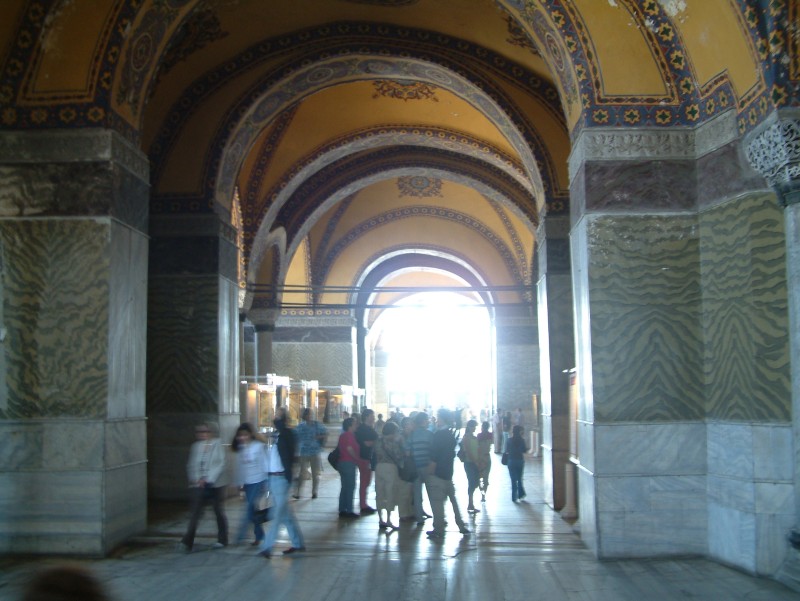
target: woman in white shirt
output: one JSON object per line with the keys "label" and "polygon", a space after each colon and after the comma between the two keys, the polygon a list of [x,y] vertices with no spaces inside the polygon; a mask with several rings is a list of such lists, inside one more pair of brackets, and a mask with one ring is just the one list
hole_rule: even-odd
{"label": "woman in white shirt", "polygon": [[236,543],[240,543],[245,537],[249,523],[253,525],[255,540],[251,545],[260,545],[264,538],[263,524],[254,522],[255,503],[264,493],[267,478],[266,467],[266,444],[257,439],[252,427],[249,423],[244,423],[239,426],[234,437],[231,448],[236,454],[236,484],[244,489],[246,504],[246,513],[237,534]]}

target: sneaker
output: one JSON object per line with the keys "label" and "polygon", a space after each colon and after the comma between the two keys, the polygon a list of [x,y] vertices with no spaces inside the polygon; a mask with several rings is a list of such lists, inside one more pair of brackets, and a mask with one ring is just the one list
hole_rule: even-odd
{"label": "sneaker", "polygon": [[192,552],[192,547],[182,542],[179,542],[176,546],[176,551],[182,552],[188,554]]}
{"label": "sneaker", "polygon": [[211,545],[212,550],[213,549],[221,549],[225,547],[226,545],[222,543],[218,542],[216,542]]}
{"label": "sneaker", "polygon": [[306,546],[302,546],[298,547],[291,547],[283,551],[282,555],[288,555],[293,554],[298,552],[302,552],[306,550]]}
{"label": "sneaker", "polygon": [[271,557],[271,553],[269,550],[259,551],[258,555],[266,559],[270,559]]}
{"label": "sneaker", "polygon": [[444,532],[440,532],[435,530],[431,530],[426,533],[429,538],[436,539],[443,539],[445,535],[444,536]]}

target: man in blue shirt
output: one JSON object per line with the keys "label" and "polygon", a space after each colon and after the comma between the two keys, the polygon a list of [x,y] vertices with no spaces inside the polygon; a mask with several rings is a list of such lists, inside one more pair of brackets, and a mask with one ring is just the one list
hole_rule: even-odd
{"label": "man in blue shirt", "polygon": [[313,419],[311,408],[305,408],[302,415],[303,420],[295,429],[299,450],[299,474],[295,484],[294,499],[299,499],[301,487],[310,467],[312,484],[312,498],[316,499],[318,494],[319,476],[321,463],[320,458],[320,452],[327,436],[327,430],[322,424]]}
{"label": "man in blue shirt", "polygon": [[413,484],[413,503],[416,521],[417,525],[423,525],[426,518],[431,516],[423,510],[423,486],[430,462],[430,447],[433,434],[428,428],[429,422],[429,417],[427,413],[421,412],[413,416],[414,427],[407,442],[407,451],[410,455],[417,469],[417,476]]}

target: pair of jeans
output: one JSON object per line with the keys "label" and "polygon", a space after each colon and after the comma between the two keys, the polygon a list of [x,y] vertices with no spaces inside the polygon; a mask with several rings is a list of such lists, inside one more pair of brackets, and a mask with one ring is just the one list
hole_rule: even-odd
{"label": "pair of jeans", "polygon": [[338,465],[338,469],[341,479],[341,489],[339,499],[339,513],[353,513],[353,498],[355,487],[356,475],[356,463],[347,461],[340,461]]}
{"label": "pair of jeans", "polygon": [[522,481],[524,466],[524,458],[520,458],[520,459],[509,457],[508,464],[508,469],[511,481],[512,501],[516,501],[526,496]]}
{"label": "pair of jeans", "polygon": [[203,513],[206,503],[211,502],[215,513],[217,523],[218,535],[218,542],[224,545],[228,545],[228,523],[224,511],[224,499],[225,487],[211,488],[213,487],[194,487],[190,489],[190,521],[186,533],[182,539],[182,543],[190,549],[193,545],[196,531],[198,523]]}
{"label": "pair of jeans", "polygon": [[244,540],[248,525],[252,524],[256,542],[260,543],[264,538],[264,532],[262,524],[254,522],[255,503],[263,494],[266,481],[249,484],[244,484],[245,499],[246,505],[246,513],[239,529],[237,536],[236,543],[240,542]]}
{"label": "pair of jeans", "polygon": [[289,503],[290,484],[283,475],[269,476],[269,487],[273,502],[271,510],[272,519],[259,551],[270,551],[275,543],[279,529],[285,525],[289,536],[292,547],[299,548],[304,547],[304,539],[293,511]]}

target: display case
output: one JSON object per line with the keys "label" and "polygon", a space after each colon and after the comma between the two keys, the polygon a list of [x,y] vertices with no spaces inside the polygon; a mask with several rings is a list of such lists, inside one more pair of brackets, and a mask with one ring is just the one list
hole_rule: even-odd
{"label": "display case", "polygon": [[323,423],[339,423],[345,418],[344,413],[352,414],[353,406],[353,388],[350,386],[343,385],[341,386],[331,386],[319,387],[318,394],[319,405],[318,409],[322,417]]}

